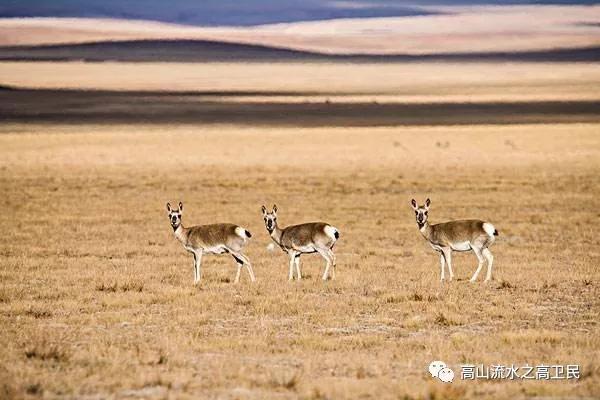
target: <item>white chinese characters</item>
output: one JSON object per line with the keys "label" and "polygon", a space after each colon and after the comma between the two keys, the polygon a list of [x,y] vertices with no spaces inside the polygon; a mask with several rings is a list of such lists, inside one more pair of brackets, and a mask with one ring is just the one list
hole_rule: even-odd
{"label": "white chinese characters", "polygon": [[511,380],[568,380],[580,378],[580,365],[548,365],[542,364],[535,366],[526,365],[520,366],[511,365],[507,366],[501,365],[494,365],[488,366],[481,364],[477,365],[471,364],[462,365],[461,372],[461,380],[472,380],[483,379],[498,380],[502,379]]}

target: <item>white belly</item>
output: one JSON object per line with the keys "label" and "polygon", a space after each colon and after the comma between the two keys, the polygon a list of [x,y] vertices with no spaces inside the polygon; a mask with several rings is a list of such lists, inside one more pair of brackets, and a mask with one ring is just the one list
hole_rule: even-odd
{"label": "white belly", "polygon": [[216,246],[212,247],[204,248],[204,252],[211,254],[222,254],[226,252],[228,250],[223,246]]}
{"label": "white belly", "polygon": [[309,245],[307,246],[295,246],[294,249],[302,253],[311,253],[316,251],[314,247],[315,246]]}
{"label": "white belly", "polygon": [[464,242],[452,243],[451,246],[452,250],[459,251],[467,251],[471,250],[471,246],[470,242],[466,241],[468,242]]}

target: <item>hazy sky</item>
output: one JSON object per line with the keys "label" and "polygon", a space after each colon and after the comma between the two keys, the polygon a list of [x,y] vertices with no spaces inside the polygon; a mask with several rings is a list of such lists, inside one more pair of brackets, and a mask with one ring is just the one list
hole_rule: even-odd
{"label": "hazy sky", "polygon": [[0,17],[30,17],[34,16],[81,17],[103,17],[153,20],[194,25],[251,25],[282,22],[321,20],[340,18],[350,18],[417,15],[429,13],[419,9],[419,5],[489,4],[599,4],[600,1],[576,1],[570,0],[552,1],[511,0],[507,1],[487,0],[474,1],[464,0],[414,0],[410,1],[398,0],[271,0],[128,0],[0,0]]}

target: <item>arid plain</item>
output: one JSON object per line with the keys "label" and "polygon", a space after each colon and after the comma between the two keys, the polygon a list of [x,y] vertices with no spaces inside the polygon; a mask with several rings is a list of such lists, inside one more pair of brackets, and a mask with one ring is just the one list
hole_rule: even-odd
{"label": "arid plain", "polygon": [[[0,300],[2,397],[161,398],[167,397],[242,398],[516,398],[532,396],[595,397],[600,389],[598,315],[600,311],[597,222],[598,215],[599,123],[584,124],[350,128],[142,125],[57,125],[3,124],[0,139],[1,194],[4,201]],[[438,258],[418,233],[408,200],[432,198],[432,221],[473,217],[491,220],[501,233],[493,249],[496,257],[493,283],[470,284],[467,280],[476,267],[473,254],[455,256],[456,281],[440,285]],[[166,202],[185,202],[184,224],[235,221],[254,233],[248,249],[258,280],[252,285],[244,274],[240,285],[233,285],[234,261],[226,256],[205,257],[202,285],[193,287],[192,259],[173,238],[164,207]],[[260,205],[278,203],[281,224],[324,219],[340,228],[337,280],[323,283],[319,278],[324,264],[317,256],[304,256],[304,281],[287,283],[286,259],[281,251],[267,252],[270,240],[262,224]],[[505,364],[581,364],[582,376],[578,381],[457,381],[449,386],[432,380],[425,369],[432,359],[442,359],[455,368],[464,363]]]}
{"label": "arid plain", "polygon": [[[600,393],[600,240],[598,236],[600,151],[600,79],[597,63],[475,62],[364,63],[286,62],[168,63],[0,62],[0,193],[4,207],[0,220],[0,398],[163,398],[400,399],[597,398]],[[501,233],[492,249],[495,259],[492,283],[468,283],[477,263],[473,253],[454,256],[455,282],[439,283],[439,257],[419,234],[409,202],[414,197],[420,202],[432,198],[431,222],[475,217],[492,222]],[[233,221],[254,234],[247,249],[258,281],[251,284],[244,270],[240,284],[234,285],[235,267],[231,256],[205,256],[200,286],[193,286],[192,258],[173,237],[165,207],[166,201],[185,203],[184,225]],[[322,282],[323,260],[315,254],[302,257],[303,281],[287,282],[287,259],[279,249],[267,250],[271,241],[263,225],[260,207],[278,204],[281,225],[323,220],[339,228],[337,280]],[[461,364],[510,365],[581,365],[579,380],[460,380]],[[452,385],[431,379],[426,366],[438,358],[454,369],[457,377]]]}

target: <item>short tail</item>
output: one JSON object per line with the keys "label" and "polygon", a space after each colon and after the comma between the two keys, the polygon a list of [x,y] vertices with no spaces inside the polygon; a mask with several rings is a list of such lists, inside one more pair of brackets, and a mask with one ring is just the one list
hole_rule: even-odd
{"label": "short tail", "polygon": [[498,236],[499,234],[499,233],[495,228],[494,232],[494,236]]}
{"label": "short tail", "polygon": [[[249,232],[251,231],[245,230],[245,235],[249,238],[253,237],[251,236],[253,235]],[[497,235],[497,232],[496,233]]]}

